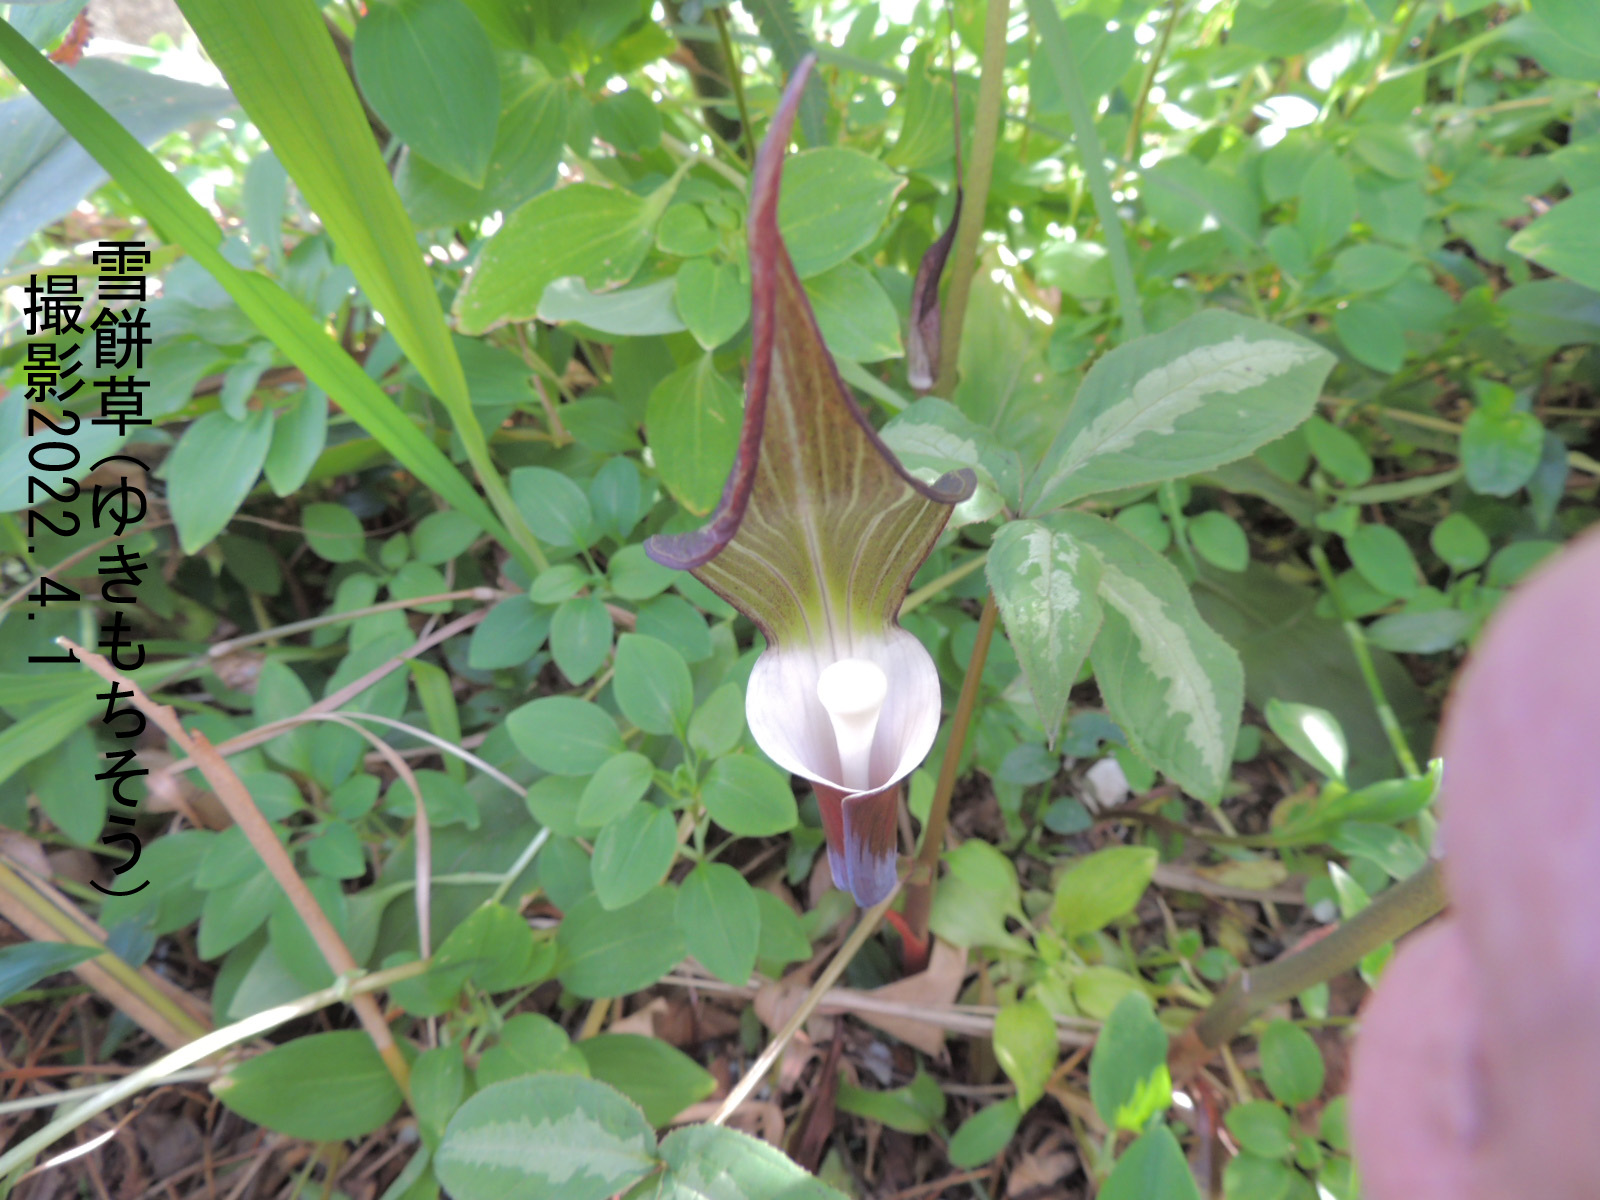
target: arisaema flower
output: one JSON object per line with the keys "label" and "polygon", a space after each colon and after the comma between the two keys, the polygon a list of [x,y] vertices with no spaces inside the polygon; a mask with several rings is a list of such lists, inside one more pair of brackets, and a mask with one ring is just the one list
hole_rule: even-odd
{"label": "arisaema flower", "polygon": [[925,758],[937,734],[942,709],[938,673],[927,650],[896,621],[908,587],[957,505],[975,490],[972,471],[954,472],[926,485],[912,476],[883,444],[840,377],[778,229],[777,210],[782,167],[801,92],[812,63],[808,58],[792,77],[756,161],[750,198],[749,251],[752,287],[752,351],[739,449],[718,508],[706,526],[682,535],[652,537],[645,548],[658,563],[690,571],[754,622],[768,640],[747,685],[746,715],[755,740],[775,763],[815,785],[834,877],[863,907],[877,903],[894,888],[899,785]]}

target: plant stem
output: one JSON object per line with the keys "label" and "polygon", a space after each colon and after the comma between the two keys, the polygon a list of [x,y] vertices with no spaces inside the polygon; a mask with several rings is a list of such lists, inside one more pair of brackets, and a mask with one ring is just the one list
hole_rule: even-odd
{"label": "plant stem", "polygon": [[[962,213],[957,231],[950,281],[941,318],[942,328],[938,375],[932,393],[949,398],[956,385],[964,320],[977,263],[1000,129],[1001,106],[1004,99],[1004,76],[1009,0],[988,0],[978,99],[976,103],[972,151],[963,183]],[[959,126],[953,135],[960,140]],[[956,86],[952,69],[952,87]]]}
{"label": "plant stem", "polygon": [[1261,1012],[1357,965],[1367,954],[1413,930],[1442,911],[1447,904],[1441,862],[1433,858],[1422,869],[1376,897],[1365,909],[1304,949],[1260,967],[1238,973],[1174,1045],[1172,1056],[1174,1080],[1188,1076]]}
{"label": "plant stem", "polygon": [[269,628],[214,644],[207,649],[207,656],[214,659],[250,645],[291,636],[330,624],[352,621],[367,616],[434,603],[443,603],[471,599],[487,603],[522,594],[488,587],[475,587],[425,596],[387,601],[357,609],[325,614],[321,616]]}
{"label": "plant stem", "polygon": [[1162,32],[1143,76],[1139,93],[1134,109],[1125,146],[1124,158],[1129,169],[1138,169],[1140,153],[1142,122],[1157,72],[1168,46],[1182,7],[1183,0],[1172,0]]}
{"label": "plant stem", "polygon": [[1313,542],[1310,555],[1324,586],[1332,599],[1383,728],[1398,762],[1407,775],[1414,778],[1421,774],[1418,763],[1412,752],[1378,675],[1364,632],[1359,624],[1349,615],[1342,602],[1331,566],[1321,545]]}
{"label": "plant stem", "polygon": [[740,116],[743,134],[740,150],[746,161],[753,161],[754,131],[746,101],[739,61],[735,54],[729,35],[725,12],[720,6],[709,10],[719,34],[726,67]]}
{"label": "plant stem", "polygon": [[962,564],[942,574],[924,586],[910,593],[902,604],[899,611],[900,615],[913,611],[935,597],[947,588],[964,579],[974,572],[982,568],[987,559],[987,550]]}
{"label": "plant stem", "polygon": [[948,825],[948,812],[961,757],[976,705],[981,679],[996,624],[997,610],[992,592],[986,596],[965,677],[952,720],[934,796],[931,801],[919,854],[907,878],[904,917],[910,935],[906,945],[906,969],[908,974],[922,970],[930,953],[929,922],[938,864]]}
{"label": "plant stem", "polygon": [[203,1036],[97,1092],[94,1096],[61,1115],[0,1156],[0,1192],[4,1192],[4,1177],[26,1164],[33,1156],[107,1109],[146,1088],[169,1080],[173,1075],[231,1046],[266,1033],[279,1026],[333,1004],[360,998],[370,1001],[370,993],[425,972],[431,965],[424,960],[345,980],[285,1004],[278,1005]]}
{"label": "plant stem", "polygon": [[1144,336],[1144,322],[1127,243],[1119,214],[1112,199],[1110,179],[1105,163],[1105,156],[1062,20],[1051,0],[1028,0],[1028,9],[1039,32],[1042,47],[1068,109],[1078,147],[1080,161],[1099,218],[1127,340]]}

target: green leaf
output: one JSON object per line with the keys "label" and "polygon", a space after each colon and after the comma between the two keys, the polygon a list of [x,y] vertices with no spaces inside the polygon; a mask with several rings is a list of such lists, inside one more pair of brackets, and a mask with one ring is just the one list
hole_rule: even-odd
{"label": "green leaf", "polygon": [[923,1134],[930,1132],[945,1110],[945,1097],[931,1075],[920,1069],[910,1085],[886,1091],[876,1091],[855,1087],[841,1080],[837,1095],[837,1106],[840,1111],[873,1120],[904,1133]]}
{"label": "green leaf", "polygon": [[480,252],[474,271],[457,294],[454,307],[462,333],[477,335],[505,322],[533,320],[548,284],[566,276],[579,276],[592,291],[610,291],[631,280],[652,245],[655,225],[675,186],[669,183],[647,199],[617,188],[579,182],[542,194],[513,212]]}
{"label": "green leaf", "polygon": [[1187,531],[1194,548],[1205,560],[1220,569],[1232,572],[1242,572],[1249,565],[1249,544],[1247,535],[1237,520],[1219,510],[1210,510],[1200,514],[1188,522]]}
{"label": "green leaf", "polygon": [[1420,570],[1404,537],[1392,527],[1383,525],[1363,525],[1351,536],[1344,539],[1346,549],[1353,565],[1367,581],[1384,594],[1407,600],[1416,594],[1422,586]]}
{"label": "green leaf", "polygon": [[1236,314],[1211,309],[1164,332],[1130,341],[1100,358],[1086,376],[1065,423],[1025,495],[1025,512],[1045,512],[1097,492],[1137,486],[1203,471],[1244,456],[1295,427],[1308,416],[1334,360],[1325,350],[1294,334]]}
{"label": "green leaf", "polygon": [[778,205],[778,226],[800,279],[808,279],[842,262],[872,242],[885,221],[894,198],[905,184],[905,179],[875,159],[857,150],[826,146],[797,153],[786,163]]}
{"label": "green leaf", "polygon": [[466,1072],[463,1047],[458,1043],[433,1047],[420,1054],[412,1066],[410,1081],[412,1107],[417,1116],[419,1129],[427,1146],[436,1150],[449,1120],[459,1106],[464,1093]]}
{"label": "green leaf", "polygon": [[[762,39],[772,48],[774,56],[782,66],[786,75],[792,75],[805,56],[813,52],[814,47],[795,10],[792,0],[749,0],[748,11],[755,20]],[[806,139],[812,146],[819,146],[826,142],[826,122],[828,107],[826,88],[821,79],[814,74],[807,81],[799,107],[801,124]]]}
{"label": "green leaf", "polygon": [[[479,495],[443,454],[299,303],[266,277],[234,267],[220,252],[221,233],[209,214],[189,195],[182,184],[62,73],[30,48],[8,26],[0,25],[0,59],[124,188],[165,239],[176,242],[223,286],[253,324],[420,480],[495,537],[509,544],[509,537]],[[384,175],[368,129],[356,106],[361,137],[379,175]],[[362,282],[398,339],[395,311],[378,301],[378,293]],[[327,51],[353,106],[355,97],[330,46]],[[325,47],[328,40],[313,5],[305,5]],[[313,205],[326,221],[329,210],[313,200]],[[432,293],[418,256],[416,269]],[[246,5],[221,5],[225,10],[242,12]],[[282,72],[299,80],[291,67]],[[264,36],[276,46],[274,32]],[[268,139],[281,151],[276,135]],[[385,175],[379,186],[389,188]],[[298,1],[285,9],[302,7]]]}
{"label": "green leaf", "polygon": [[436,953],[435,959],[438,966],[466,965],[470,967],[469,978],[485,991],[493,993],[510,990],[523,982],[534,953],[534,939],[526,920],[507,906],[497,903],[481,905],[452,930]]}
{"label": "green leaf", "polygon": [[1048,741],[1053,745],[1065,715],[1069,695],[1101,625],[1102,614],[1097,592],[1100,581],[1099,558],[1068,536],[1033,521],[1007,522],[995,537],[985,568],[1007,636],[1028,680]]}
{"label": "green leaf", "polygon": [[833,354],[841,358],[867,363],[904,356],[899,318],[889,297],[870,270],[852,261],[846,261],[811,279],[804,285],[823,338]]}
{"label": "green leaf", "polygon": [[1537,470],[1544,442],[1544,431],[1537,417],[1528,412],[1512,411],[1500,412],[1488,405],[1481,405],[1468,417],[1461,434],[1461,455],[1467,483],[1477,493],[1502,497],[1510,496],[1529,481]]}
{"label": "green leaf", "polygon": [[808,958],[811,953],[811,946],[804,927],[792,909],[771,892],[761,889],[754,892],[761,920],[758,960],[767,966],[779,967]]}
{"label": "green leaf", "polygon": [[1275,698],[1268,701],[1265,712],[1270,729],[1299,757],[1326,776],[1344,781],[1349,752],[1344,733],[1337,719],[1326,710],[1312,705],[1285,702]]}
{"label": "green leaf", "polygon": [[798,822],[798,810],[787,778],[765,762],[748,755],[731,755],[719,759],[713,764],[701,787],[701,799],[713,820],[724,829],[738,836],[771,836],[788,831]]}
{"label": "green leaf", "polygon": [[1409,270],[1413,260],[1409,255],[1398,249],[1376,243],[1365,243],[1345,248],[1335,259],[1333,270],[1335,280],[1342,289],[1351,292],[1378,292],[1394,284]]}
{"label": "green leaf", "polygon": [[1017,1088],[1017,1103],[1022,1111],[1029,1109],[1043,1096],[1045,1087],[1060,1055],[1055,1019],[1036,996],[1002,1006],[996,1016],[992,1040],[996,1060]]}
{"label": "green leaf", "polygon": [[571,907],[560,925],[557,941],[565,956],[558,977],[573,994],[590,999],[630,994],[654,983],[679,963],[686,953],[686,945],[675,923],[672,890],[659,886],[625,908],[607,910],[597,896],[590,895]]}
{"label": "green leaf", "polygon": [[218,411],[202,416],[187,429],[165,462],[168,502],[184,553],[194,555],[224,528],[256,482],[272,440],[272,417],[268,411],[258,410],[237,421]]}
{"label": "green leaf", "polygon": [[587,547],[594,537],[592,512],[587,495],[572,479],[558,471],[542,467],[520,467],[510,473],[511,495],[518,509],[531,527],[539,530],[543,540],[554,546],[575,549]]}
{"label": "green leaf", "polygon": [[1051,919],[1055,928],[1069,938],[1094,932],[1135,909],[1152,877],[1159,858],[1155,848],[1133,846],[1116,846],[1097,851],[1077,861],[1062,874],[1056,888]]}
{"label": "green leaf", "polygon": [[1507,242],[1508,248],[1548,269],[1592,289],[1600,289],[1600,188],[1591,188],[1570,196],[1521,229]]}
{"label": "green leaf", "polygon": [[480,1090],[502,1081],[531,1074],[547,1072],[584,1076],[589,1074],[588,1065],[561,1027],[543,1014],[519,1013],[506,1020],[495,1044],[481,1055],[475,1073],[476,1084]]}
{"label": "green leaf", "polygon": [[561,775],[591,775],[610,758],[624,749],[620,733],[613,718],[595,704],[572,697],[553,696],[537,699],[519,707],[506,716],[505,724],[513,743],[521,753],[542,770]]}
{"label": "green leaf", "polygon": [[625,91],[604,96],[594,107],[593,114],[596,131],[600,138],[620,152],[626,154],[637,154],[657,148],[661,142],[662,124],[660,114],[647,92],[631,88]]}
{"label": "green leaf", "polygon": [[673,864],[677,848],[676,822],[671,811],[648,804],[637,804],[621,817],[607,824],[595,839],[591,870],[595,893],[606,909],[615,910],[631,904],[660,884]]}
{"label": "green leaf", "polygon": [[1233,1157],[1223,1169],[1223,1200],[1286,1200],[1297,1183],[1304,1184],[1304,1179],[1287,1164],[1276,1160],[1261,1158],[1247,1152]]}
{"label": "green leaf", "polygon": [[675,280],[667,279],[614,291],[591,291],[575,276],[552,281],[547,287],[538,305],[538,319],[553,324],[570,322],[613,336],[644,336],[680,332],[686,328],[674,304]]}
{"label": "green leaf", "polygon": [[583,683],[591,678],[611,653],[613,628],[612,618],[604,602],[594,596],[570,598],[559,605],[550,624],[550,647],[552,657],[569,682],[575,685]]}
{"label": "green leaf", "polygon": [[455,1200],[603,1200],[628,1187],[656,1168],[654,1135],[642,1111],[612,1088],[590,1079],[561,1074],[523,1076],[490,1085],[469,1099],[450,1121],[434,1161],[440,1182]]}
{"label": "green leaf", "polygon": [[1126,732],[1132,749],[1191,793],[1206,800],[1219,796],[1228,774],[1243,702],[1244,677],[1237,654],[1202,620],[1181,577],[1171,564],[1107,522],[1083,513],[1063,513],[1051,519],[1052,527],[1090,545],[1102,561],[1099,595],[1104,614],[1102,629],[1091,652],[1096,678],[1113,719]]}
{"label": "green leaf", "polygon": [[552,620],[548,610],[537,607],[525,596],[515,596],[499,602],[473,631],[468,646],[468,666],[475,670],[488,670],[519,666],[530,660],[544,643]]}
{"label": "green leaf", "polygon": [[7,1002],[14,996],[50,976],[70,969],[105,952],[102,947],[50,942],[26,942],[0,948],[0,1004]]}
{"label": "green leaf", "polygon": [[[1357,197],[1351,172],[1334,151],[1324,150],[1305,172],[1300,185],[1297,225],[1311,254],[1315,257],[1343,240],[1354,223],[1357,207]],[[1280,11],[1291,14],[1296,10],[1288,6],[1278,6]]]}
{"label": "green leaf", "polygon": [[353,69],[367,102],[392,132],[421,156],[472,187],[484,186],[501,109],[494,49],[472,11],[460,0],[389,0],[374,5],[356,27],[352,50]]}
{"label": "green leaf", "polygon": [[567,118],[566,91],[538,61],[524,54],[499,55],[500,111],[483,187],[472,186],[437,168],[418,154],[406,153],[396,173],[396,187],[412,220],[421,228],[459,225],[497,210],[510,213],[555,182]]}
{"label": "green leaf", "polygon": [[[750,292],[748,283],[741,280],[737,267],[730,263],[715,263],[705,258],[696,258],[683,264],[676,277],[675,305],[683,322],[705,350],[714,350],[734,336],[750,318]],[[698,212],[697,208],[670,208],[667,213]]]}
{"label": "green leaf", "polygon": [[658,1191],[637,1190],[624,1200],[645,1200],[646,1195],[665,1200],[846,1200],[841,1193],[808,1174],[781,1151],[746,1134],[723,1127],[695,1123],[675,1130],[662,1140],[659,1153],[667,1168]]}
{"label": "green leaf", "polygon": [[1225,1115],[1225,1125],[1245,1151],[1266,1158],[1279,1158],[1287,1156],[1293,1150],[1290,1136],[1291,1124],[1289,1116],[1278,1104],[1263,1100],[1253,1100],[1232,1106]]}
{"label": "green leaf", "polygon": [[1338,33],[1345,19],[1345,6],[1338,0],[1300,0],[1293,4],[1244,2],[1237,7],[1229,33],[1230,42],[1257,49],[1277,57],[1290,57],[1305,53]]}
{"label": "green leaf", "polygon": [[740,743],[746,730],[743,693],[739,685],[730,683],[717,688],[695,711],[690,720],[687,733],[687,745],[697,753],[708,758],[716,758],[728,753]]}
{"label": "green leaf", "polygon": [[302,511],[301,524],[310,550],[325,561],[336,563],[360,561],[366,557],[366,536],[359,520],[347,507],[333,503],[315,503],[306,506]]}
{"label": "green leaf", "polygon": [[1365,629],[1367,640],[1377,647],[1394,652],[1417,653],[1437,653],[1459,644],[1478,623],[1478,618],[1471,613],[1455,609],[1395,613],[1380,618]]}
{"label": "green leaf", "polygon": [[1110,1127],[1137,1131],[1145,1126],[1153,1114],[1163,1111],[1171,1102],[1171,1082],[1167,1067],[1168,1039],[1145,993],[1133,990],[1119,1002],[1102,1027],[1090,1060],[1090,1094],[1097,1111]]}
{"label": "green leaf", "polygon": [[683,657],[670,646],[653,638],[637,634],[623,634],[619,640],[616,656],[613,694],[624,716],[645,732],[660,734],[681,733],[686,727],[693,705],[693,685]]}
{"label": "green leaf", "polygon": [[[299,490],[326,446],[327,436],[328,400],[326,392],[309,382],[293,407],[279,415],[273,423],[271,444],[264,463],[264,473],[275,495],[288,496]],[[471,519],[452,513],[465,521],[476,535],[479,529]]]}
{"label": "green leaf", "polygon": [[1352,434],[1314,414],[1303,427],[1307,443],[1322,468],[1347,487],[1360,487],[1371,479],[1374,469],[1372,460],[1360,443]]}
{"label": "green leaf", "polygon": [[660,1039],[628,1034],[603,1034],[577,1042],[576,1048],[588,1065],[591,1076],[617,1089],[640,1107],[651,1126],[667,1125],[687,1107],[711,1095],[716,1086],[715,1078],[682,1052]]}
{"label": "green leaf", "polygon": [[987,1106],[966,1119],[950,1139],[948,1153],[951,1164],[959,1168],[970,1169],[992,1160],[1006,1148],[1020,1123],[1022,1111],[1017,1099],[1012,1097]]}
{"label": "green leaf", "polygon": [[690,952],[709,972],[726,982],[741,987],[750,981],[761,939],[762,916],[755,892],[735,868],[719,863],[701,863],[679,885],[676,902],[676,920]]}
{"label": "green leaf", "polygon": [[1315,1042],[1308,1033],[1288,1020],[1279,1019],[1270,1022],[1260,1036],[1259,1046],[1263,1078],[1274,1097],[1284,1104],[1295,1105],[1312,1101],[1322,1092],[1325,1070],[1321,1054]]}
{"label": "green leaf", "polygon": [[1377,371],[1388,374],[1396,372],[1404,362],[1406,351],[1403,330],[1388,307],[1371,301],[1357,300],[1335,310],[1332,315],[1335,330],[1344,346],[1357,361]]}
{"label": "green leaf", "polygon": [[211,1088],[225,1106],[250,1121],[289,1136],[320,1142],[362,1137],[381,1127],[399,1110],[404,1098],[367,1034],[354,1030],[307,1034],[236,1065]]}
{"label": "green leaf", "polygon": [[1098,1200],[1192,1200],[1201,1200],[1201,1195],[1181,1148],[1169,1128],[1163,1124],[1141,1135],[1119,1159],[1100,1191]]}
{"label": "green leaf", "polygon": [[604,826],[629,812],[648,791],[653,781],[654,766],[650,759],[635,752],[625,752],[608,759],[582,788],[575,814],[575,821],[579,827],[597,828]]}
{"label": "green leaf", "polygon": [[742,406],[739,392],[717,371],[709,354],[670,373],[650,392],[645,415],[646,433],[661,481],[681,505],[699,516],[710,512],[719,499],[738,446]]}
{"label": "green leaf", "polygon": [[1584,0],[1530,0],[1530,6],[1534,14],[1559,35],[1587,54],[1600,56],[1600,29],[1597,25],[1594,9]]}
{"label": "green leaf", "polygon": [[1453,512],[1436,524],[1430,534],[1430,545],[1436,555],[1456,572],[1467,571],[1479,566],[1488,558],[1491,547],[1489,539],[1474,521],[1463,513]]}

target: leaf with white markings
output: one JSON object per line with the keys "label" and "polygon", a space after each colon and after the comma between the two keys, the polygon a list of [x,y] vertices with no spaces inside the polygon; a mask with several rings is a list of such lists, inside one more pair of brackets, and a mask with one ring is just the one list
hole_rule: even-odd
{"label": "leaf with white markings", "polygon": [[1067,420],[1027,492],[1023,510],[1037,515],[1091,494],[1177,478],[1236,460],[1293,429],[1309,415],[1335,357],[1310,341],[1268,324],[1220,310],[1205,311],[1165,332],[1135,340],[1106,354],[1088,371]]}
{"label": "leaf with white markings", "polygon": [[657,1166],[653,1133],[641,1110],[611,1087],[590,1079],[561,1074],[541,1074],[510,1079],[484,1088],[461,1106],[448,1125],[434,1162],[439,1180],[455,1200],[501,1200],[512,1195],[524,1200],[603,1200],[638,1181]]}
{"label": "leaf with white markings", "polygon": [[1020,484],[1020,467],[1015,452],[1001,446],[991,431],[968,418],[959,408],[942,399],[927,397],[912,404],[885,425],[880,436],[907,469],[928,483],[946,472],[964,467],[974,470],[978,487],[971,498],[953,507],[949,528],[993,519],[1005,504],[1016,505]]}
{"label": "leaf with white markings", "polygon": [[1208,800],[1219,797],[1227,776],[1243,704],[1243,671],[1236,652],[1202,620],[1180,575],[1167,561],[1110,523],[1088,514],[1069,512],[1052,517],[1050,527],[1093,551],[1101,561],[1099,593],[1104,622],[1091,652],[1096,679],[1112,717],[1128,736],[1132,748],[1191,794]]}
{"label": "leaf with white markings", "polygon": [[626,1200],[843,1200],[842,1194],[804,1171],[781,1151],[746,1134],[729,1129],[705,1125],[691,1125],[676,1130],[663,1139],[659,1151],[667,1170],[659,1177],[640,1185]]}
{"label": "leaf with white markings", "polygon": [[1102,610],[1096,593],[1100,582],[1099,559],[1064,534],[1056,533],[1035,520],[1006,523],[994,540],[987,563],[988,577],[1006,632],[1026,676],[1048,739],[1053,744],[1066,710],[1069,693],[1102,623]]}

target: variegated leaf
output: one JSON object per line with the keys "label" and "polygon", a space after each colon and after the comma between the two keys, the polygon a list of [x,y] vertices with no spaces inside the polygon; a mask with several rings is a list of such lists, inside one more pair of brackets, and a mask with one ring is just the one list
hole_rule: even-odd
{"label": "variegated leaf", "polygon": [[1099,561],[1092,550],[1036,521],[1018,521],[1005,524],[992,544],[987,563],[988,578],[1007,635],[1028,680],[1047,738],[1053,744],[1066,710],[1069,693],[1100,628],[1103,614],[1097,594],[1101,572]]}
{"label": "variegated leaf", "polygon": [[1050,528],[1096,554],[1101,564],[1099,596],[1105,616],[1091,653],[1096,679],[1111,715],[1128,736],[1131,747],[1191,794],[1211,801],[1219,797],[1227,778],[1243,705],[1243,671],[1236,652],[1201,619],[1182,578],[1170,563],[1109,522],[1081,512],[1066,512],[1050,518]]}
{"label": "variegated leaf", "polygon": [[1239,459],[1297,426],[1307,417],[1335,360],[1332,354],[1306,339],[1266,323],[1221,310],[1210,309],[1162,333],[1137,339],[1104,355],[1087,373],[1070,414],[1026,493],[1024,512],[1048,512],[1083,496],[1181,477]]}
{"label": "variegated leaf", "polygon": [[567,1074],[534,1074],[486,1086],[460,1107],[448,1124],[434,1162],[439,1181],[455,1200],[501,1200],[513,1196],[526,1200],[606,1200],[659,1167],[653,1133],[641,1110],[613,1088],[594,1080]]}
{"label": "variegated leaf", "polygon": [[954,507],[949,526],[953,527],[991,520],[1006,504],[1016,506],[1020,481],[1020,467],[1015,452],[1001,447],[989,430],[974,422],[948,401],[929,397],[916,401],[885,424],[881,437],[908,470],[930,483],[948,471],[970,467],[977,477],[977,489],[971,497]]}
{"label": "variegated leaf", "polygon": [[781,1151],[744,1133],[710,1125],[687,1125],[667,1135],[661,1142],[660,1155],[667,1168],[662,1174],[639,1185],[625,1200],[845,1200],[840,1192],[807,1173]]}

